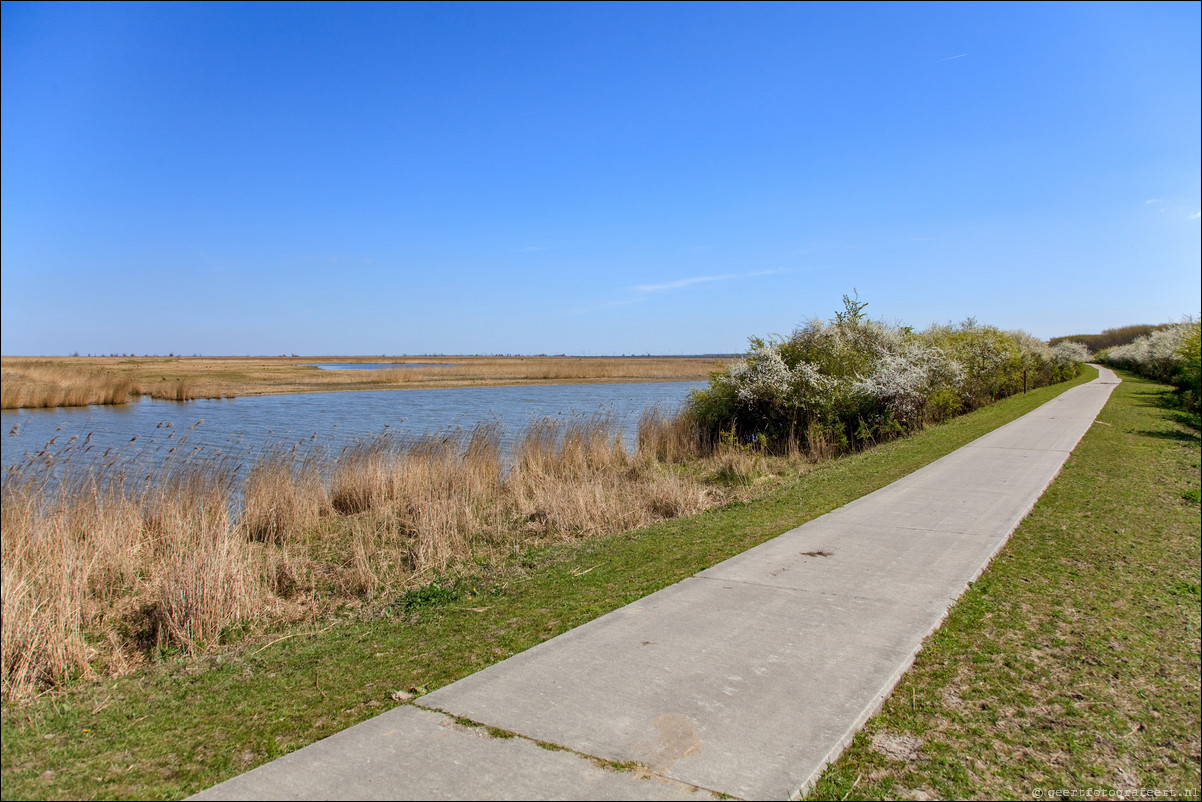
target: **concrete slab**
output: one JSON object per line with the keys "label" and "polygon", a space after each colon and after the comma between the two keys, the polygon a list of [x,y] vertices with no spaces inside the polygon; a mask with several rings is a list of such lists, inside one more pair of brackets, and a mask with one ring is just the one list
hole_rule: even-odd
{"label": "concrete slab", "polygon": [[1060,395],[1028,414],[987,434],[970,444],[966,448],[986,447],[1040,449],[1071,452],[1101,411],[1118,381],[1111,370],[1103,369],[1107,375]]}
{"label": "concrete slab", "polygon": [[1003,538],[877,525],[870,525],[826,515],[811,525],[797,529],[698,574],[698,577],[731,580],[829,594],[887,601],[903,598],[915,606],[942,605],[957,597],[1002,544]]}
{"label": "concrete slab", "polygon": [[535,799],[594,800],[652,799],[659,800],[713,800],[714,795],[658,778],[605,768],[570,752],[545,749],[523,738],[492,738],[484,729],[461,726],[448,716],[405,705],[191,797],[196,800],[374,800]]}
{"label": "concrete slab", "polygon": [[834,745],[851,736],[883,698],[882,688],[891,688],[926,634],[942,619],[943,609],[771,587],[695,576],[420,699],[421,704],[612,760],[636,761],[663,776],[746,799],[787,798],[797,790],[797,767],[822,760]]}
{"label": "concrete slab", "polygon": [[1068,452],[1018,449],[969,449],[965,447],[916,472],[830,513],[850,521],[915,529],[1003,536],[1009,533],[1028,512],[1059,470]]}

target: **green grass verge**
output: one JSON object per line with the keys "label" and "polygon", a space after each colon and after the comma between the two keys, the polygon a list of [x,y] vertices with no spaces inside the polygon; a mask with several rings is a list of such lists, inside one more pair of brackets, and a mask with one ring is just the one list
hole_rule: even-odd
{"label": "green grass verge", "polygon": [[1089,798],[1102,799],[1105,791],[1144,789],[1168,793],[1160,798],[1197,799],[1200,782],[1200,601],[1199,426],[1161,405],[1169,388],[1123,373],[1123,380],[1058,477],[986,571],[960,599],[940,629],[930,637],[890,699],[818,781],[810,797],[824,799],[1048,799],[1058,790],[1103,789]]}
{"label": "green grass verge", "polygon": [[1,723],[0,789],[4,798],[178,798],[198,791],[394,707],[393,691],[425,692],[442,686],[684,578],[900,478],[1097,374],[1090,368],[1076,381],[1014,397],[906,439],[815,467],[801,475],[776,477],[760,499],[618,535],[528,551],[501,565],[478,565],[471,576],[458,578],[447,592],[407,594],[391,607],[391,615],[370,620],[326,621],[322,625],[240,644],[206,658],[166,660],[120,679],[83,683],[23,706],[4,705]]}

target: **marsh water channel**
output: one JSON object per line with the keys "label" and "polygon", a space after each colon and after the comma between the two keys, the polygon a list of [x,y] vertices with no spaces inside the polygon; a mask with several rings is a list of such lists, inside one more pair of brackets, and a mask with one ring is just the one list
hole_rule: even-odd
{"label": "marsh water channel", "polygon": [[533,421],[547,418],[566,420],[600,415],[613,417],[627,447],[634,448],[640,412],[656,403],[669,412],[681,406],[691,389],[705,386],[704,382],[670,382],[399,390],[296,394],[173,402],[145,399],[125,405],[5,411],[0,416],[4,474],[19,465],[76,470],[120,464],[150,467],[169,457],[196,456],[245,464],[271,449],[291,450],[298,455],[336,455],[347,443],[388,432],[403,437],[470,429],[480,423],[499,422],[505,447]]}

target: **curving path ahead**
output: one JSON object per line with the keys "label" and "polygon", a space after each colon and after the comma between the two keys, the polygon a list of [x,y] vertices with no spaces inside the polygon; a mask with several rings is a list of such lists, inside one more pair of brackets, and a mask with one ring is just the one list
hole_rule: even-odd
{"label": "curving path ahead", "polygon": [[[1077,387],[903,479],[696,575],[392,711],[200,793],[194,799],[696,799],[722,794],[745,799],[790,799],[804,793],[883,702],[955,600],[986,566],[1054,478],[1119,381],[1112,372],[1100,367],[1098,380]],[[484,729],[460,726],[451,715],[519,734],[517,738],[492,738]],[[646,770],[627,771],[612,764],[641,763]]]}

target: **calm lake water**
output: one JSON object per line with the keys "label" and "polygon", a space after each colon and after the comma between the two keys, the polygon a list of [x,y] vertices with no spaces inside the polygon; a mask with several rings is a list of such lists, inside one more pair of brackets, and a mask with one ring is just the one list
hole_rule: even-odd
{"label": "calm lake water", "polygon": [[255,456],[266,447],[337,450],[351,440],[388,431],[415,435],[500,420],[507,436],[514,436],[533,419],[587,417],[599,413],[612,415],[623,424],[623,440],[633,447],[639,414],[647,407],[659,403],[670,411],[682,404],[691,389],[705,387],[704,382],[674,382],[318,393],[175,402],[145,399],[128,405],[9,411],[0,414],[3,466],[10,467],[44,452],[43,456],[69,454],[73,468],[119,457],[153,462],[175,449],[177,454],[199,450],[207,455],[241,460]]}

